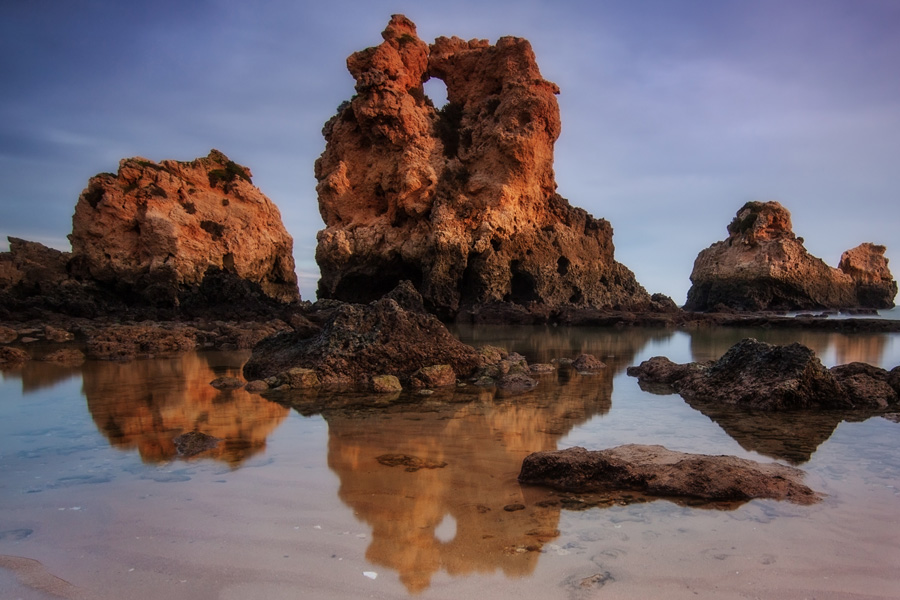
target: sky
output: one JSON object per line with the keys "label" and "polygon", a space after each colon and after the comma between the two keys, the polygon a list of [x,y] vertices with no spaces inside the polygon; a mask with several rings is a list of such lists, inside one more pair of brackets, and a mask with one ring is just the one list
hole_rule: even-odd
{"label": "sky", "polygon": [[[118,0],[9,0],[0,23],[0,250],[7,250],[6,236],[24,238],[66,251],[75,202],[92,175],[117,169],[120,158],[192,160],[216,148],[253,171],[253,181],[278,207],[292,237],[302,297],[314,301],[318,272],[314,259],[316,232],[324,226],[318,213],[313,163],[325,148],[321,127],[355,91],[345,61],[351,53],[380,43],[391,14],[403,13],[417,24],[419,37],[430,44],[437,36],[489,39],[512,35],[530,40],[544,78],[559,84],[562,133],[556,145],[554,169],[560,195],[613,225],[617,260],[630,268],[647,291],[665,293],[682,305],[696,253],[728,235],[725,228],[739,208],[749,200],[777,200],[792,212],[794,230],[812,254],[835,267],[843,251],[866,241],[885,244],[897,275],[900,265],[900,0],[517,0],[395,1],[213,0],[129,2]],[[439,107],[445,100],[438,81],[431,80],[425,89]]]}

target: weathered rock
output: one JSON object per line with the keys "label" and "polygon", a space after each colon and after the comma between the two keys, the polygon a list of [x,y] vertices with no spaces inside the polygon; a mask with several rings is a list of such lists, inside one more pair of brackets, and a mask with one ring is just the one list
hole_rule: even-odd
{"label": "weathered rock", "polygon": [[70,341],[75,338],[73,334],[63,329],[48,325],[44,327],[44,336],[47,341],[59,343]]}
{"label": "weathered rock", "polygon": [[244,387],[245,382],[238,378],[225,376],[221,377],[218,377],[211,381],[210,385],[215,388],[221,390],[231,390]]}
{"label": "weathered rock", "polygon": [[606,364],[601,361],[591,354],[581,354],[572,361],[571,367],[578,371],[591,371],[606,368]]}
{"label": "weathered rock", "polygon": [[253,381],[247,382],[244,388],[247,392],[254,393],[260,393],[268,390],[269,388],[268,384],[264,381],[260,380],[255,380]]}
{"label": "weathered rock", "polygon": [[122,159],[116,175],[106,173],[92,177],[76,204],[71,239],[73,257],[72,270],[79,276],[113,286],[121,292],[130,292],[153,304],[177,304],[186,292],[197,293],[207,275],[221,272],[258,286],[269,298],[282,302],[299,300],[292,250],[293,241],[283,227],[278,209],[251,181],[250,170],[233,162],[220,152],[213,149],[208,156],[188,162],[165,160],[158,164],[143,158]]}
{"label": "weathered rock", "polygon": [[892,308],[897,286],[888,269],[884,246],[866,243],[843,254],[839,269],[831,268],[821,260],[809,254],[803,245],[803,239],[794,235],[789,211],[777,202],[747,202],[728,226],[729,237],[700,252],[695,262],[691,276],[692,286],[689,291],[685,309],[696,311],[718,310],[723,308],[744,311],[777,310],[799,310],[833,308]]}
{"label": "weathered rock", "polygon": [[631,490],[652,496],[673,497],[689,497],[712,501],[745,500],[759,498],[786,500],[800,504],[816,503],[821,496],[802,483],[803,470],[773,463],[766,464],[730,456],[715,456],[675,452],[660,446],[648,446],[631,444],[600,451],[588,451],[580,446],[559,451],[536,452],[525,458],[518,478],[521,483],[545,486],[576,493],[625,490]]}
{"label": "weathered rock", "polygon": [[521,372],[505,374],[496,381],[497,388],[506,395],[512,395],[527,392],[537,387],[538,383],[536,380]]}
{"label": "weathered rock", "polygon": [[637,377],[642,384],[662,384],[670,386],[693,405],[703,406],[720,405],[735,405],[746,408],[766,410],[809,409],[883,409],[900,404],[900,372],[896,367],[892,372],[859,362],[826,369],[812,350],[798,343],[780,347],[748,338],[732,346],[719,360],[709,363],[676,364],[663,357],[655,357],[627,370],[628,375]]}
{"label": "weathered rock", "polygon": [[869,243],[864,243],[843,253],[839,262],[838,269],[852,278],[856,287],[856,294],[859,306],[877,308],[889,308],[894,306],[894,299],[898,291],[898,284],[894,279],[888,267],[888,260],[884,255],[886,251],[886,246]]}
{"label": "weathered rock", "polygon": [[190,457],[215,448],[222,439],[197,431],[193,431],[184,433],[174,438],[174,443],[179,455],[186,457]]}
{"label": "weathered rock", "polygon": [[83,363],[86,357],[82,351],[75,348],[64,348],[52,352],[40,358],[40,360],[47,362],[55,362],[68,365],[77,365]]}
{"label": "weathered rock", "polygon": [[434,365],[432,366],[424,367],[415,372],[411,377],[411,383],[413,388],[430,388],[450,386],[456,384],[456,375],[450,365]]}
{"label": "weathered rock", "polygon": [[6,346],[0,346],[0,365],[19,364],[30,360],[30,355],[25,351],[17,348]]}
{"label": "weathered rock", "polygon": [[[350,55],[346,65],[356,80],[356,95],[323,127],[327,146],[315,167],[320,211],[326,227],[318,235],[316,258],[321,269],[318,296],[364,303],[380,297],[402,280],[409,279],[422,294],[426,306],[444,318],[454,317],[462,306],[504,301],[524,305],[539,304],[650,308],[650,298],[628,269],[615,261],[610,224],[572,206],[555,192],[552,148],[560,132],[557,86],[543,79],[528,41],[506,36],[493,45],[486,41],[439,37],[430,47],[417,37],[414,23],[395,14],[382,35],[384,43]],[[447,84],[448,105],[438,111],[424,94],[423,81],[435,76]]]}
{"label": "weathered rock", "polygon": [[102,360],[128,360],[140,356],[149,356],[189,351],[196,347],[197,329],[185,326],[176,326],[165,328],[150,325],[121,325],[102,328],[91,333],[87,345],[87,353],[90,358]]}
{"label": "weathered rock", "polygon": [[862,408],[883,409],[900,404],[900,385],[891,385],[891,374],[884,369],[860,362],[855,362],[833,367],[829,370],[839,382],[844,392],[855,408]]}
{"label": "weathered rock", "polygon": [[456,340],[438,319],[429,314],[404,310],[394,299],[386,298],[366,305],[346,304],[336,310],[319,335],[306,339],[295,333],[280,334],[259,342],[243,369],[246,379],[262,379],[297,366],[314,370],[322,383],[367,385],[373,375],[394,375],[402,382],[409,382],[412,375],[421,368],[436,365],[448,365],[458,376],[469,377],[479,365],[479,357],[476,350]]}
{"label": "weathered rock", "polygon": [[17,331],[11,328],[3,326],[0,326],[0,344],[7,344],[15,341],[18,336]]}
{"label": "weathered rock", "polygon": [[372,378],[372,391],[376,393],[394,393],[402,391],[402,384],[396,376],[392,375],[377,375]]}

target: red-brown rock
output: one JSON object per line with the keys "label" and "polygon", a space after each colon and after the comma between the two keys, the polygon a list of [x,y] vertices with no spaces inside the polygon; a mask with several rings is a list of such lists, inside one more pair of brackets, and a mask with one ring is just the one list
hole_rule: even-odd
{"label": "red-brown rock", "polygon": [[292,240],[283,227],[278,209],[251,181],[250,170],[233,162],[220,152],[213,149],[208,156],[188,162],[166,160],[158,164],[142,158],[122,159],[117,174],[102,174],[92,177],[76,204],[71,236],[74,272],[83,278],[112,285],[158,304],[178,304],[179,295],[184,289],[199,288],[210,271],[229,273],[244,281],[258,285],[269,298],[282,302],[299,300],[292,250]]}
{"label": "red-brown rock", "polygon": [[762,463],[730,456],[714,456],[676,452],[657,445],[648,446],[631,444],[600,451],[588,451],[579,446],[559,451],[535,452],[524,459],[518,479],[522,483],[546,486],[561,490],[578,493],[608,491],[631,490],[653,496],[695,498],[712,501],[747,500],[757,498],[785,500],[800,504],[813,504],[821,498],[818,494],[802,483],[803,470],[774,463]]}
{"label": "red-brown rock", "polygon": [[884,246],[866,243],[843,254],[839,269],[830,267],[820,259],[809,254],[803,245],[803,239],[794,235],[789,211],[777,202],[747,202],[728,226],[729,237],[700,252],[695,262],[691,276],[692,286],[689,291],[685,309],[696,311],[718,310],[723,308],[745,311],[838,308],[891,308],[898,288],[888,269]]}
{"label": "red-brown rock", "polygon": [[[629,270],[614,260],[611,225],[576,208],[557,194],[553,170],[553,146],[560,132],[557,86],[541,77],[530,43],[521,38],[503,37],[494,46],[485,41],[441,37],[429,46],[418,38],[413,22],[395,14],[383,34],[384,43],[353,54],[346,63],[356,82],[356,94],[322,129],[328,145],[315,166],[320,211],[326,227],[319,233],[316,257],[321,269],[318,296],[365,303],[379,297],[405,278],[415,283],[429,309],[444,317],[454,317],[462,307],[492,302],[613,307],[648,307],[651,299]],[[423,82],[434,76],[446,82],[449,103],[438,111],[424,93]]]}

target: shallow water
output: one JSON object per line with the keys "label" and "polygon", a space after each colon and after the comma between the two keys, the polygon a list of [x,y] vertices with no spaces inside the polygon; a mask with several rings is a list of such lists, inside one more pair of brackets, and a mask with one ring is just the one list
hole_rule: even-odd
{"label": "shallow water", "polygon": [[[624,368],[658,354],[679,362],[717,358],[733,343],[748,335],[776,343],[799,341],[813,348],[828,366],[858,360],[891,368],[900,363],[900,336],[775,331],[524,328],[457,328],[459,337],[474,344],[493,343],[524,354],[532,363],[591,352],[610,366],[596,375],[546,375],[533,393],[503,399],[473,387],[438,392],[426,399],[359,397],[315,415],[309,395],[286,398],[308,415],[243,391],[216,391],[207,383],[219,375],[238,375],[247,352],[210,352],[120,364],[91,362],[77,368],[34,362],[2,373],[0,402],[0,598],[53,598],[212,599],[317,597],[522,598],[897,598],[896,575],[900,562],[900,425],[890,419],[832,413],[748,414],[694,410],[678,396],[643,393]],[[680,451],[726,454],[795,465],[805,471],[807,484],[828,496],[813,507],[765,500],[718,506],[692,506],[625,495],[591,499],[600,506],[580,510],[579,500],[520,485],[515,481],[521,461],[529,452],[579,445],[594,449],[627,443],[655,443]],[[194,428],[225,440],[212,452],[187,460],[177,457],[172,438]]]}

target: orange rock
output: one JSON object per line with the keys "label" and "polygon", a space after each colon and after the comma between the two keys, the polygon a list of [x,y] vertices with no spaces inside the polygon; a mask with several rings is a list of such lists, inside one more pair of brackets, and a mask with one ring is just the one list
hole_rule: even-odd
{"label": "orange rock", "polygon": [[[326,227],[318,234],[317,261],[320,267],[319,297],[361,302],[374,300],[408,278],[422,294],[429,308],[444,317],[452,317],[464,306],[500,301],[530,304],[623,307],[647,306],[649,297],[630,271],[613,259],[612,228],[557,196],[553,167],[553,146],[561,130],[556,85],[542,78],[530,44],[522,38],[503,37],[493,46],[486,41],[439,37],[430,47],[417,37],[414,24],[402,15],[394,15],[383,35],[384,43],[353,54],[346,63],[356,82],[356,97],[343,104],[322,130],[328,144],[315,166],[320,211]],[[423,82],[434,76],[446,82],[449,103],[438,111],[424,93]]]}
{"label": "orange rock", "polygon": [[71,238],[74,272],[84,278],[117,285],[160,304],[174,303],[181,288],[201,285],[209,269],[226,272],[258,285],[268,297],[283,302],[298,301],[299,297],[292,253],[293,241],[284,228],[277,207],[252,183],[250,170],[231,161],[219,151],[213,149],[208,156],[188,162],[166,160],[158,164],[142,158],[122,159],[117,175],[107,173],[92,177],[76,204]]}
{"label": "orange rock", "polygon": [[834,268],[808,253],[803,244],[803,239],[793,235],[790,212],[776,201],[764,202],[747,202],[728,226],[729,237],[700,252],[695,262],[691,276],[692,286],[688,293],[685,309],[701,311],[723,308],[756,311],[837,308],[891,308],[898,288],[887,267],[884,247],[868,243],[843,253],[839,269]]}

